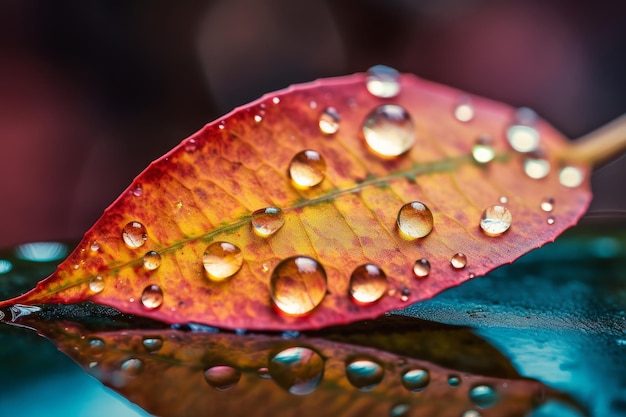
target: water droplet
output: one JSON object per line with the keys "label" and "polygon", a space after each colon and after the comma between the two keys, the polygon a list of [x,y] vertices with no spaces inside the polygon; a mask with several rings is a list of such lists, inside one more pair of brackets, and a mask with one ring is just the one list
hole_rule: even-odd
{"label": "water droplet", "polygon": [[280,102],[280,98],[278,97],[274,97],[273,96],[272,101],[275,104],[279,104]]}
{"label": "water droplet", "polygon": [[143,371],[144,365],[143,360],[132,358],[125,361],[121,364],[120,369],[126,377],[131,378],[137,377]]}
{"label": "water droplet", "polygon": [[402,403],[393,406],[390,411],[390,417],[407,417],[409,414],[410,409],[410,405]]}
{"label": "water droplet", "polygon": [[223,365],[221,366],[215,366],[208,369],[204,372],[204,377],[207,383],[218,391],[225,391],[234,387],[239,381],[241,377],[241,373],[233,367]]}
{"label": "water droplet", "polygon": [[101,276],[97,276],[93,278],[92,278],[89,284],[90,291],[94,293],[99,293],[104,290],[105,285],[104,280]]}
{"label": "water droplet", "polygon": [[243,256],[240,249],[236,246],[227,242],[218,241],[210,244],[205,251],[203,257],[203,264],[208,278],[214,281],[222,281],[232,276],[239,271],[243,263]]}
{"label": "water droplet", "polygon": [[271,379],[272,377],[267,367],[262,367],[257,370],[257,372],[258,376],[263,379]]}
{"label": "water droplet", "polygon": [[140,184],[136,184],[135,188],[132,190],[132,194],[137,197],[138,197],[142,196],[143,192],[142,185]]}
{"label": "water droplet", "polygon": [[311,349],[304,347],[290,347],[278,353],[271,358],[268,368],[272,378],[279,386],[291,393],[297,395],[307,395],[314,391],[320,383],[324,374],[324,360],[318,353]]}
{"label": "water droplet", "polygon": [[359,359],[349,362],[346,366],[346,377],[353,386],[362,391],[368,391],[374,388],[382,381],[384,374],[384,370],[382,366],[374,361],[363,359]]}
{"label": "water droplet", "polygon": [[404,302],[408,301],[409,298],[411,293],[409,288],[404,287],[400,292],[400,299],[403,303]]}
{"label": "water droplet", "polygon": [[191,138],[186,141],[185,146],[184,148],[186,152],[191,153],[195,152],[197,148],[197,144],[195,139],[193,138]]}
{"label": "water droplet", "polygon": [[553,225],[555,222],[555,217],[553,216],[549,216],[547,219],[547,224],[549,225]]}
{"label": "water droplet", "polygon": [[461,383],[461,378],[455,375],[450,375],[448,378],[448,384],[453,387],[458,387]]}
{"label": "water droplet", "polygon": [[283,260],[275,267],[270,280],[270,292],[273,303],[280,311],[288,315],[299,316],[308,314],[320,304],[325,296],[327,289],[327,280],[326,273],[322,265],[312,258],[304,256],[295,256]]}
{"label": "water droplet", "polygon": [[386,293],[388,284],[386,275],[382,269],[376,265],[372,264],[366,264],[358,267],[354,270],[351,276],[349,290],[353,300],[358,303],[363,304],[368,304],[379,300]]}
{"label": "water droplet", "polygon": [[460,252],[456,253],[452,257],[450,262],[453,268],[458,269],[463,269],[467,264],[467,259],[466,255]]}
{"label": "water droplet", "polygon": [[583,172],[580,168],[569,166],[561,168],[559,175],[559,181],[562,185],[566,187],[573,188],[577,187],[583,183],[584,177]]}
{"label": "water droplet", "polygon": [[95,356],[97,356],[103,353],[106,346],[104,341],[102,339],[98,338],[93,338],[89,340],[89,349],[91,354]]}
{"label": "water droplet", "polygon": [[467,410],[460,416],[463,417],[481,417],[480,413],[474,410]]}
{"label": "water droplet", "polygon": [[183,202],[181,201],[177,201],[175,205],[177,209],[181,209],[183,206]]}
{"label": "water droplet", "polygon": [[397,70],[383,65],[377,65],[368,69],[368,73],[366,81],[366,87],[371,95],[381,98],[390,98],[396,96],[400,91],[400,75]]}
{"label": "water droplet", "polygon": [[474,109],[472,103],[468,97],[463,97],[455,108],[454,111],[454,116],[458,121],[463,122],[467,122],[471,121],[474,117]]}
{"label": "water droplet", "polygon": [[551,166],[549,161],[545,159],[537,158],[527,158],[524,162],[524,171],[528,177],[535,179],[541,179],[546,177],[550,171]]}
{"label": "water droplet", "polygon": [[429,261],[424,258],[420,258],[422,259],[417,260],[414,265],[413,267],[413,271],[416,277],[420,278],[424,278],[428,276],[430,272],[431,268]]}
{"label": "water droplet", "polygon": [[100,246],[97,241],[93,241],[90,246],[90,249],[92,252],[96,252],[100,250]]}
{"label": "water droplet", "polygon": [[310,101],[309,103],[309,107],[312,109],[316,109],[317,107],[317,102],[315,101]]}
{"label": "water droplet", "polygon": [[539,147],[540,139],[540,135],[534,126],[537,120],[537,116],[535,112],[528,108],[523,107],[518,109],[516,112],[514,123],[509,127],[506,133],[507,138],[512,148],[519,152],[526,153],[535,151]]}
{"label": "water droplet", "polygon": [[150,251],[144,255],[143,260],[143,264],[145,269],[148,270],[154,270],[158,268],[161,264],[161,257],[159,253],[155,251]]}
{"label": "water droplet", "polygon": [[261,268],[262,272],[266,273],[267,272],[269,271],[269,266],[265,263],[263,263]]}
{"label": "water droplet", "polygon": [[122,230],[122,237],[127,247],[131,249],[135,249],[140,247],[144,245],[147,240],[147,233],[145,227],[141,223],[136,221],[132,221],[127,224]]}
{"label": "water droplet", "polygon": [[396,157],[408,151],[413,145],[415,141],[415,130],[413,122],[406,110],[402,106],[389,104],[380,106],[369,113],[364,122],[362,128],[363,134],[368,146],[377,154],[383,157]]}
{"label": "water droplet", "polygon": [[262,237],[266,237],[271,235],[278,231],[285,223],[285,216],[283,210],[277,207],[268,207],[253,211],[251,218],[251,223],[256,234]]}
{"label": "water droplet", "polygon": [[508,198],[506,196],[502,196],[499,198],[499,202],[502,204],[507,204],[508,202]]}
{"label": "water droplet", "polygon": [[485,235],[493,237],[502,235],[504,233],[510,228],[512,220],[512,215],[509,209],[503,206],[493,205],[488,207],[483,211],[480,222],[480,227]]}
{"label": "water droplet", "polygon": [[256,123],[260,123],[263,119],[263,117],[259,114],[258,114],[254,116],[254,120]]}
{"label": "water droplet", "polygon": [[408,390],[412,392],[418,392],[424,390],[428,385],[430,381],[430,375],[428,371],[423,369],[413,369],[409,370],[402,375],[402,385]]}
{"label": "water droplet", "polygon": [[321,114],[319,120],[319,128],[322,133],[327,135],[331,135],[337,132],[340,126],[340,116],[337,110],[332,107],[327,107]]}
{"label": "water droplet", "polygon": [[143,345],[146,351],[151,353],[159,351],[163,345],[163,340],[159,337],[145,337],[142,342]]}
{"label": "water droplet", "polygon": [[487,408],[492,406],[496,403],[498,399],[498,395],[495,389],[490,386],[486,385],[475,385],[469,392],[469,397],[472,402],[478,407],[483,408]]}
{"label": "water droplet", "polygon": [[433,215],[429,208],[421,202],[415,201],[404,205],[403,205],[399,211],[397,218],[397,226],[403,237],[407,239],[412,240],[425,237],[433,230]]}
{"label": "water droplet", "polygon": [[158,308],[162,305],[163,301],[163,292],[161,288],[157,285],[149,285],[143,290],[141,298],[141,302],[144,308],[149,310],[153,310]]}
{"label": "water droplet", "polygon": [[296,154],[291,161],[289,165],[289,174],[293,184],[299,188],[309,188],[317,185],[321,183],[325,177],[326,165],[325,161],[319,153],[313,150],[305,150]]}
{"label": "water droplet", "polygon": [[495,156],[495,151],[492,145],[491,138],[485,135],[481,135],[476,141],[472,148],[472,156],[475,161],[480,164],[485,164],[493,160]]}
{"label": "water droplet", "polygon": [[540,205],[541,209],[545,212],[551,212],[554,208],[555,201],[554,198],[550,197],[545,197],[542,201]]}

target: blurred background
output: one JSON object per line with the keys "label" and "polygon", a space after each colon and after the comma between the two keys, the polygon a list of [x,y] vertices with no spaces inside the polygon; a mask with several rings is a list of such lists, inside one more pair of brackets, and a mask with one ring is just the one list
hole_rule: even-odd
{"label": "blurred background", "polygon": [[[270,91],[318,78],[360,72],[379,63],[516,106],[530,106],[569,137],[576,138],[626,112],[626,3],[620,2],[461,0],[348,0],[340,1],[242,0],[169,2],[165,1],[88,1],[1,0],[0,9],[0,247],[36,240],[75,239],[83,234],[130,182],[151,162],[210,121]],[[595,173],[593,213],[626,210],[626,194],[614,190],[626,173],[626,160],[619,160]]]}

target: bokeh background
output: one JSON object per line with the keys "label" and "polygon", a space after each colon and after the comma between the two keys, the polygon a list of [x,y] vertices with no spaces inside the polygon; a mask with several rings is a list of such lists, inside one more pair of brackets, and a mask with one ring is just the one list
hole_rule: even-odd
{"label": "bokeh background", "polygon": [[[362,71],[379,63],[517,106],[529,106],[573,139],[626,112],[626,2],[605,2],[468,0],[388,0],[300,1],[284,0],[162,1],[133,1],[1,0],[0,9],[0,248],[29,241],[79,238],[141,170],[202,125],[270,91],[313,79]],[[626,208],[626,195],[618,186],[626,173],[625,160],[619,160],[594,174],[595,199],[591,214],[622,218],[618,211]]]}

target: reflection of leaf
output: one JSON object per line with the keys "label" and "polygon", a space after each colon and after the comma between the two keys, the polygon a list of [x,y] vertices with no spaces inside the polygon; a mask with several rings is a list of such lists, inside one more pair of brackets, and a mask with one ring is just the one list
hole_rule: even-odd
{"label": "reflection of leaf", "polygon": [[[455,368],[447,368],[421,358],[354,344],[337,342],[314,335],[292,339],[269,335],[240,335],[229,333],[186,332],[166,329],[102,331],[92,331],[75,322],[30,320],[26,316],[22,322],[39,326],[38,330],[83,367],[86,371],[151,413],[161,416],[225,415],[230,416],[320,416],[360,416],[403,415],[461,416],[465,410],[479,409],[482,416],[523,416],[547,399],[558,398],[567,401],[566,397],[536,381],[522,378],[504,367],[505,378],[501,375],[483,376]],[[431,332],[412,331],[406,334],[391,332],[383,335],[382,331],[373,337],[392,346],[431,344]],[[494,350],[474,336],[473,342],[465,330],[450,328],[447,337],[435,343],[457,345],[469,342],[486,347],[483,360],[494,355]],[[484,397],[471,399],[470,393],[474,387],[482,387]],[[382,367],[370,375],[369,370],[378,366]]]}
{"label": "reflection of leaf", "polygon": [[[423,299],[510,261],[552,239],[578,220],[590,200],[585,166],[570,169],[575,181],[559,178],[560,161],[555,157],[567,146],[561,135],[544,122],[500,104],[476,97],[469,99],[459,91],[407,75],[401,76],[399,96],[385,99],[371,95],[365,87],[366,75],[360,74],[297,86],[265,97],[207,126],[145,170],[86,234],[81,243],[59,269],[30,293],[0,305],[91,301],[167,322],[196,322],[230,328],[261,329],[310,329],[369,318]],[[478,226],[484,209],[494,204],[508,209],[512,215],[512,227],[501,236],[487,236]],[[398,230],[397,219],[401,207],[416,200],[431,209],[434,226],[432,232],[422,223]],[[530,155],[513,151],[504,133],[512,124],[524,139],[540,137],[539,149]],[[414,130],[403,136],[411,124],[405,120],[378,125],[372,117],[401,118],[397,107],[378,107],[384,104],[402,105],[413,120]],[[359,266],[372,263],[380,268],[361,268],[365,284],[350,288],[351,273]],[[417,279],[414,266],[422,257],[430,263],[430,275]],[[467,265],[456,270],[449,261],[458,251],[466,255]],[[486,134],[492,137],[492,144],[478,143],[477,162],[470,155],[478,137]],[[302,256],[281,279],[276,270],[295,256]],[[407,207],[409,216],[422,213],[427,224],[429,216],[421,204]],[[251,213],[267,207],[280,207],[284,215],[272,208],[256,215],[258,229],[251,226]],[[532,177],[542,176],[548,164],[551,168],[544,178],[532,179],[523,172],[528,159]],[[291,183],[319,180],[321,184],[302,188]],[[496,221],[488,231],[497,235],[503,223]],[[298,154],[300,163],[288,174],[291,160]],[[453,111],[458,104],[465,106],[455,119]],[[541,202],[548,197],[553,199],[542,211]],[[419,263],[417,276],[422,274],[426,264]],[[492,212],[506,218],[502,208]],[[294,278],[295,265],[303,272]],[[401,153],[414,138],[416,144]],[[584,175],[578,185],[576,173]],[[530,147],[515,145],[525,152]]]}

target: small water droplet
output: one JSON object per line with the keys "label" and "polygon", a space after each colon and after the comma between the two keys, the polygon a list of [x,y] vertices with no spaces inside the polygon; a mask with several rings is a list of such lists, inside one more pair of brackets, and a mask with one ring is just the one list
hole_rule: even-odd
{"label": "small water droplet", "polygon": [[460,252],[456,253],[452,257],[450,262],[453,268],[458,269],[464,269],[467,264],[467,259],[466,255]]}
{"label": "small water droplet", "polygon": [[493,205],[488,207],[483,211],[480,222],[480,227],[485,235],[493,237],[499,236],[506,232],[510,228],[512,220],[512,215],[509,209],[503,206],[497,205]]}
{"label": "small water droplet", "polygon": [[327,107],[321,114],[319,120],[319,128],[322,133],[326,135],[331,135],[337,132],[340,126],[340,116],[337,110],[332,107]]}
{"label": "small water droplet", "polygon": [[137,377],[143,371],[144,367],[144,363],[140,359],[132,358],[125,361],[121,364],[120,369],[126,377],[131,378]]}
{"label": "small water droplet", "polygon": [[279,386],[291,393],[297,395],[307,395],[314,391],[320,383],[324,374],[324,360],[318,353],[311,349],[304,347],[290,347],[278,353],[270,359],[268,370],[272,378]]}
{"label": "small water droplet", "polygon": [[305,150],[296,154],[291,161],[289,165],[289,174],[293,184],[299,188],[309,188],[317,185],[321,183],[325,177],[326,165],[324,158],[317,152],[313,150]]}
{"label": "small water droplet", "polygon": [[145,227],[141,223],[136,221],[133,221],[126,224],[122,230],[122,237],[127,247],[131,249],[135,249],[140,247],[144,245],[147,240],[147,233]]}
{"label": "small water droplet", "polygon": [[527,158],[524,162],[524,171],[528,177],[535,179],[541,179],[546,177],[550,171],[551,166],[549,161],[545,159],[539,158]]}
{"label": "small water droplet", "polygon": [[458,387],[461,383],[461,378],[456,375],[450,375],[448,378],[448,384],[453,387]]}
{"label": "small water droplet", "polygon": [[92,252],[96,252],[100,250],[100,246],[97,241],[93,241],[90,246],[90,249]]}
{"label": "small water droplet", "polygon": [[94,293],[99,293],[103,291],[105,286],[104,280],[101,276],[97,276],[93,278],[92,278],[89,284],[90,291]]}
{"label": "small water droplet", "polygon": [[574,188],[580,186],[584,180],[584,176],[583,171],[579,168],[571,166],[561,168],[559,175],[559,182],[564,186],[570,188]]}
{"label": "small water droplet", "polygon": [[220,366],[215,366],[208,369],[204,372],[204,377],[207,383],[218,391],[225,391],[234,387],[239,381],[241,377],[241,373],[236,369],[229,366],[222,365]]}
{"label": "small water droplet", "polygon": [[502,196],[499,198],[499,202],[502,204],[507,204],[508,202],[508,198],[506,196]]}
{"label": "small water droplet", "polygon": [[498,395],[495,389],[490,386],[486,385],[475,385],[469,392],[469,397],[472,402],[478,407],[483,408],[487,408],[492,406],[496,403],[498,399]]}
{"label": "small water droplet", "polygon": [[193,138],[191,138],[186,141],[185,146],[184,148],[186,152],[191,153],[195,152],[197,147],[197,144],[195,139]]}
{"label": "small water droplet", "polygon": [[159,253],[155,251],[150,251],[144,255],[143,260],[143,265],[146,270],[156,270],[161,264],[161,257]]}
{"label": "small water droplet", "polygon": [[97,356],[103,353],[106,346],[104,341],[102,339],[98,338],[93,338],[89,340],[89,348],[90,352],[93,356]]}
{"label": "small water droplet", "polygon": [[283,313],[294,316],[302,316],[308,314],[321,303],[326,294],[327,288],[327,275],[321,264],[314,259],[304,256],[295,256],[283,260],[275,267],[270,280],[270,292],[273,303]]}
{"label": "small water droplet", "polygon": [[553,225],[555,222],[555,217],[553,216],[549,216],[547,219],[547,224],[549,225]]}
{"label": "small water droplet", "polygon": [[263,117],[259,114],[258,114],[254,116],[254,120],[256,123],[260,123],[263,119]]}
{"label": "small water droplet", "polygon": [[416,277],[420,278],[424,278],[428,276],[430,272],[431,268],[430,264],[428,260],[424,258],[421,258],[416,261],[413,267],[413,271]]}
{"label": "small water droplet", "polygon": [[554,208],[555,201],[554,198],[550,197],[545,197],[542,201],[540,205],[541,209],[545,212],[551,212]]}
{"label": "small water droplet", "polygon": [[162,338],[158,337],[144,337],[142,343],[146,351],[151,353],[159,351],[163,345],[163,341]]}
{"label": "small water droplet", "polygon": [[409,404],[399,403],[400,404],[395,404],[390,410],[390,417],[407,417],[409,414],[410,409],[410,405]]}
{"label": "small water droplet", "polygon": [[472,148],[472,156],[475,161],[480,164],[485,164],[493,160],[495,156],[495,151],[492,145],[492,141],[490,137],[486,135],[481,135],[476,141]]}
{"label": "small water droplet", "polygon": [[261,268],[264,273],[268,272],[269,270],[269,266],[265,263],[263,263]]}
{"label": "small water droplet", "polygon": [[390,98],[396,96],[400,91],[400,75],[398,71],[387,66],[381,65],[377,65],[368,69],[368,72],[366,82],[366,87],[370,94],[376,97],[383,98]]}
{"label": "small water droplet", "polygon": [[474,117],[474,108],[469,97],[462,97],[458,104],[454,110],[454,116],[458,121],[463,122],[467,122],[471,121]]}
{"label": "small water droplet", "polygon": [[359,360],[354,360],[346,364],[346,377],[353,386],[362,391],[368,391],[374,388],[382,381],[384,374],[384,370],[381,365],[373,361],[365,359],[357,359]]}
{"label": "small water droplet", "polygon": [[203,264],[208,278],[214,281],[222,281],[232,276],[239,271],[243,263],[243,255],[238,247],[230,243],[218,241],[210,244],[205,251],[203,257]]}
{"label": "small water droplet", "polygon": [[257,370],[257,372],[258,376],[263,379],[271,379],[272,377],[267,367],[262,367]]}
{"label": "small water droplet", "polygon": [[400,299],[403,303],[404,302],[408,301],[409,298],[411,293],[409,288],[404,287],[400,292]]}
{"label": "small water droplet", "polygon": [[424,390],[428,385],[430,381],[430,375],[428,371],[423,369],[412,369],[405,372],[402,376],[402,385],[408,390],[412,392],[418,392]]}
{"label": "small water droplet", "polygon": [[251,223],[256,234],[262,237],[266,237],[271,235],[278,231],[285,223],[285,216],[283,210],[277,207],[268,207],[253,211],[251,218]]}
{"label": "small water droplet", "polygon": [[140,184],[136,184],[134,189],[132,190],[132,194],[137,197],[138,197],[142,196],[143,192],[142,185]]}
{"label": "small water droplet", "polygon": [[413,145],[415,141],[415,130],[413,122],[407,111],[402,106],[389,104],[378,107],[368,114],[363,123],[362,129],[365,140],[370,149],[380,156],[388,158],[398,156],[408,151]]}
{"label": "small water droplet", "polygon": [[163,292],[161,288],[157,285],[149,285],[143,290],[141,298],[141,302],[144,308],[149,310],[153,310],[158,308],[162,305],[163,301]]}
{"label": "small water droplet", "polygon": [[315,101],[310,101],[309,103],[309,107],[312,109],[316,109],[317,107],[317,102]]}
{"label": "small water droplet", "polygon": [[481,417],[480,413],[474,410],[467,410],[460,416],[463,417]]}
{"label": "small water droplet", "polygon": [[373,264],[365,264],[356,268],[351,275],[349,288],[350,294],[355,302],[362,304],[369,304],[378,301],[386,293],[388,284],[386,275],[381,268]]}
{"label": "small water droplet", "polygon": [[509,127],[506,133],[507,138],[512,148],[517,151],[523,153],[533,152],[539,147],[540,139],[540,135],[534,126],[536,123],[538,117],[534,111],[528,108],[522,107],[517,110],[514,123]]}
{"label": "small water droplet", "polygon": [[397,220],[397,225],[402,237],[411,240],[425,237],[433,230],[433,215],[429,208],[424,204],[415,200],[414,202],[408,203],[402,206],[398,213]]}
{"label": "small water droplet", "polygon": [[181,201],[177,201],[175,205],[177,209],[181,209],[183,206],[183,202]]}
{"label": "small water droplet", "polygon": [[275,104],[279,104],[280,102],[280,98],[278,97],[274,97],[273,96],[272,101]]}

